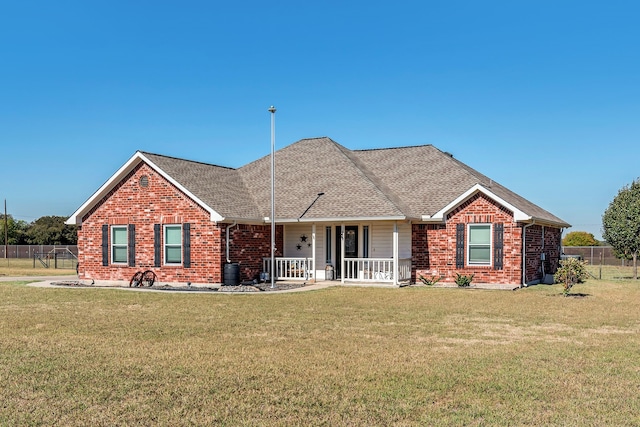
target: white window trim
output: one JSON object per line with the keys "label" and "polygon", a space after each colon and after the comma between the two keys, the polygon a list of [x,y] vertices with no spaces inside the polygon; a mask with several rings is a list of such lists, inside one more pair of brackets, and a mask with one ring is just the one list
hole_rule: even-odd
{"label": "white window trim", "polygon": [[[184,256],[183,237],[183,228],[181,224],[163,224],[162,244],[162,249],[163,265],[170,266],[179,266],[183,264],[184,260]],[[167,262],[167,254],[166,250],[168,246],[166,240],[166,231],[167,227],[179,228],[180,232],[180,245],[179,243],[180,251],[180,262]],[[178,245],[173,244],[169,247],[177,247]]]}
{"label": "white window trim", "polygon": [[[129,247],[129,243],[128,238],[129,240],[128,225],[112,225],[110,232],[110,258],[111,264],[118,265],[128,265],[128,260],[129,256],[128,251]],[[114,242],[114,234],[116,229],[124,229],[125,231],[126,240],[124,244],[120,244],[116,245]],[[117,261],[119,262],[114,261],[114,249],[117,247],[121,247],[124,246],[126,252],[125,261]]]}
{"label": "white window trim", "polygon": [[[467,266],[493,266],[493,224],[489,223],[471,223],[467,224],[466,243],[466,262]],[[471,228],[475,226],[489,226],[489,262],[470,262],[471,258],[470,254],[471,248],[470,240],[471,234]],[[480,246],[479,244],[474,246]]]}

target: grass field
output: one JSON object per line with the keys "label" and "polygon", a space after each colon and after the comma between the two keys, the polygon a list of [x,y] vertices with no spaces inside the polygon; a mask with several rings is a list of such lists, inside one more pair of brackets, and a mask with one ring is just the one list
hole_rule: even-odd
{"label": "grass field", "polygon": [[54,268],[53,261],[50,261],[50,267],[46,268],[37,260],[34,264],[34,259],[14,258],[2,258],[0,261],[0,276],[44,276],[65,275],[76,274],[75,263],[70,260],[59,260],[59,268]]}
{"label": "grass field", "polygon": [[338,287],[304,293],[240,295],[134,292],[110,289],[60,289],[32,288],[20,283],[0,283],[0,388],[2,395],[0,426],[44,425],[80,426],[141,425],[401,425],[640,425],[640,284],[631,281],[610,283],[592,281],[572,288],[583,296],[562,297],[560,286],[535,286],[515,291],[499,291],[413,287],[395,289]]}

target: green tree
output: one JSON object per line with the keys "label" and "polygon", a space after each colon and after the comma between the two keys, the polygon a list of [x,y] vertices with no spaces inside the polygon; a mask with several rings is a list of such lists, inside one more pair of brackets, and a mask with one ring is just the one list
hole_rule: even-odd
{"label": "green tree", "polygon": [[70,226],[65,224],[66,217],[58,216],[43,216],[32,223],[27,232],[27,239],[29,244],[55,245],[73,245],[77,243],[77,226]]}
{"label": "green tree", "polygon": [[16,220],[8,213],[5,220],[5,214],[0,214],[0,244],[5,245],[5,224],[6,222],[7,234],[7,240],[6,244],[12,245],[25,244],[26,242],[26,233],[29,226],[24,220]]}
{"label": "green tree", "polygon": [[634,279],[637,279],[637,259],[640,248],[640,180],[635,180],[631,184],[620,189],[617,195],[610,204],[602,216],[603,226],[603,238],[614,248],[617,253],[632,257],[633,263]]}
{"label": "green tree", "polygon": [[555,283],[563,283],[563,292],[564,296],[567,296],[574,285],[578,283],[582,283],[587,280],[588,276],[586,269],[586,263],[575,258],[560,259],[560,266],[554,276]]}
{"label": "green tree", "polygon": [[574,231],[569,233],[563,238],[562,243],[563,246],[595,246],[599,245],[599,243],[592,234],[584,231]]}

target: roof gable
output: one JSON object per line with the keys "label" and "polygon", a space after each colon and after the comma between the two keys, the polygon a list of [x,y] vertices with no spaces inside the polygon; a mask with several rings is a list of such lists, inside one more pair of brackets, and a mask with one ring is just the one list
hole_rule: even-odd
{"label": "roof gable", "polygon": [[[276,222],[294,221],[411,219],[417,221],[443,221],[447,213],[479,191],[514,213],[514,221],[537,221],[563,227],[569,224],[431,145],[368,150],[350,150],[326,137],[301,140],[275,152],[275,186]],[[132,158],[126,163],[67,220],[71,224],[80,223],[83,216],[140,162],[145,162],[210,213],[212,221],[234,220],[249,222],[269,221],[271,201],[271,156],[265,156],[238,169],[230,168],[137,151]]]}

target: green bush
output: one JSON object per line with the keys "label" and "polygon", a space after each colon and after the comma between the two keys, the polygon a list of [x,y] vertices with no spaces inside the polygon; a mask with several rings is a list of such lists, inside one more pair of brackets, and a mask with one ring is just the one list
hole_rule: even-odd
{"label": "green bush", "polygon": [[433,276],[429,278],[420,275],[419,278],[422,282],[424,284],[430,286],[434,285],[440,281],[443,277],[442,276],[438,277]]}
{"label": "green bush", "polygon": [[456,272],[455,282],[458,286],[459,287],[469,287],[474,277],[474,274],[468,275],[470,276],[462,275]]}
{"label": "green bush", "polygon": [[554,276],[555,283],[563,283],[563,292],[564,296],[567,296],[574,285],[578,283],[583,283],[588,277],[588,273],[586,269],[586,262],[578,259],[579,258],[567,258],[560,260],[560,266]]}

